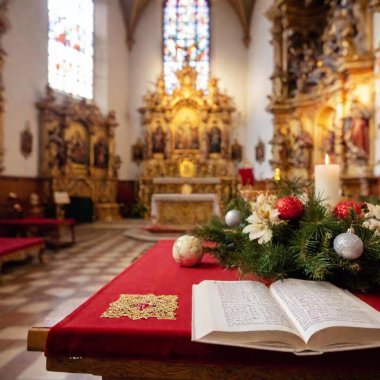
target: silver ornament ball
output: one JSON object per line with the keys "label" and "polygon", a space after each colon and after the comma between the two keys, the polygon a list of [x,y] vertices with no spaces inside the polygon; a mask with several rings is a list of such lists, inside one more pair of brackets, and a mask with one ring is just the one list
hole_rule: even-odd
{"label": "silver ornament ball", "polygon": [[335,238],[333,243],[334,249],[338,255],[349,260],[354,260],[358,258],[363,254],[364,248],[363,242],[358,236],[353,233],[349,231],[349,232],[340,234]]}
{"label": "silver ornament ball", "polygon": [[230,227],[234,227],[238,226],[241,222],[241,215],[240,211],[236,210],[231,210],[227,212],[225,216],[225,221],[226,225]]}

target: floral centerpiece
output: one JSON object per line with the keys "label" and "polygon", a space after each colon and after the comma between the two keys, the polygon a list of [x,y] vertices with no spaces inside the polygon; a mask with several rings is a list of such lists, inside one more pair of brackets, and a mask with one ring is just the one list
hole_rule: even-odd
{"label": "floral centerpiece", "polygon": [[[380,206],[365,202],[346,200],[339,202],[333,210],[321,199],[315,196],[313,191],[303,192],[301,184],[293,181],[283,181],[275,194],[260,193],[253,201],[237,198],[229,205],[225,220],[215,217],[206,225],[200,226],[196,232],[198,237],[211,242],[209,250],[224,267],[237,268],[242,276],[252,275],[269,281],[288,277],[331,281],[339,286],[363,292],[380,288]],[[229,213],[234,213],[234,218],[229,218]]]}

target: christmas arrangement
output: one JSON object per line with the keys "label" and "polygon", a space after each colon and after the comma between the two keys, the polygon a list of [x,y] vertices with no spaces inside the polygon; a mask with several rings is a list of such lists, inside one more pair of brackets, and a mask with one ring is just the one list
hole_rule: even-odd
{"label": "christmas arrangement", "polygon": [[283,278],[294,278],[330,281],[341,287],[364,292],[380,288],[380,205],[343,199],[334,207],[329,206],[324,200],[314,194],[314,190],[305,191],[309,186],[299,180],[282,180],[273,194],[260,193],[255,200],[235,199],[229,206],[224,220],[214,217],[209,223],[198,228],[196,234],[199,238],[209,242],[208,251],[217,258],[220,264],[228,268],[237,268],[242,277],[251,276],[272,281]]}

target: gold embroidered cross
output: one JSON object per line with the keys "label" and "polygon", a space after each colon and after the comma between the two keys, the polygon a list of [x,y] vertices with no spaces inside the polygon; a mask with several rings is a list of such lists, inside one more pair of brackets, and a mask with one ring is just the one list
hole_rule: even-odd
{"label": "gold embroidered cross", "polygon": [[176,311],[178,307],[178,296],[174,295],[160,295],[148,294],[144,295],[128,294],[121,294],[118,300],[111,303],[109,308],[100,316],[104,318],[114,318],[127,317],[134,320],[152,318],[174,320],[176,319]]}

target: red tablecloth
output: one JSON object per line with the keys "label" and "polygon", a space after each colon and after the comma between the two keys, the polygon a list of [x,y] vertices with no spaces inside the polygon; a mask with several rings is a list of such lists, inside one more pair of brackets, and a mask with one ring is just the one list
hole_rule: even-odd
{"label": "red tablecloth", "polygon": [[43,244],[45,239],[41,238],[0,238],[0,256],[23,249],[25,249],[33,246]]}
{"label": "red tablecloth", "polygon": [[[219,267],[210,257],[205,257],[199,267],[191,268],[179,267],[171,257],[172,241],[161,241],[152,248],[130,267],[123,272],[63,320],[51,328],[47,340],[45,354],[49,357],[63,356],[68,357],[119,358],[169,360],[167,359],[213,363],[253,365],[257,367],[276,367],[285,368],[294,366],[312,368],[323,366],[339,372],[344,365],[345,370],[363,368],[373,371],[378,370],[379,349],[334,353],[310,357],[298,357],[292,354],[214,345],[191,342],[191,301],[192,285],[205,279],[226,280],[236,280],[236,273]],[[153,293],[157,295],[172,294],[178,295],[179,307],[176,320],[159,320],[155,319],[139,320],[132,320],[125,317],[116,319],[100,318],[101,314],[107,309],[110,303],[118,299],[121,294],[146,294]],[[380,311],[380,296],[360,296],[367,300]]]}
{"label": "red tablecloth", "polygon": [[41,218],[23,218],[21,219],[10,219],[0,220],[0,225],[14,225],[27,226],[31,225],[36,226],[52,226],[64,224],[68,225],[72,225],[76,223],[74,219],[63,219]]}

